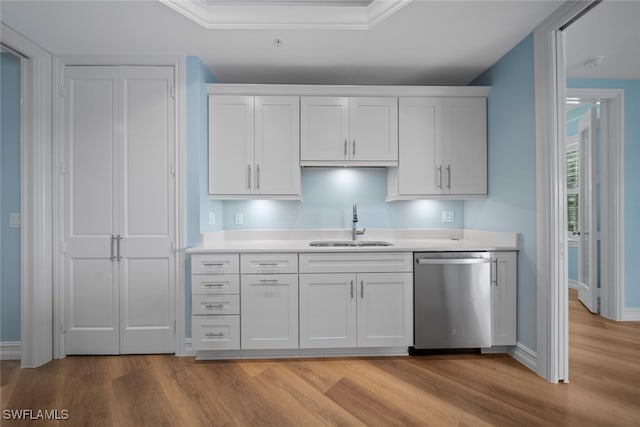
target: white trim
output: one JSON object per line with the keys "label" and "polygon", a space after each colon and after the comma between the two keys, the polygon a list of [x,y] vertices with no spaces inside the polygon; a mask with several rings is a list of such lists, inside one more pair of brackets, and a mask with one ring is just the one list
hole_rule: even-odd
{"label": "white trim", "polygon": [[391,15],[413,0],[375,0],[370,3],[354,1],[339,6],[336,2],[320,2],[301,4],[289,3],[285,4],[276,0],[269,2],[224,2],[220,3],[197,0],[158,0],[163,4],[207,29],[228,29],[241,30],[245,29],[296,30],[368,30]]}
{"label": "white trim", "polygon": [[625,321],[640,321],[640,308],[625,308],[620,320]]}
{"label": "white trim", "polygon": [[515,351],[516,346],[492,346],[494,347],[482,348],[481,349],[481,354],[510,354],[514,351]]}
{"label": "white trim", "polygon": [[578,281],[570,279],[568,279],[568,287],[569,289],[573,289],[578,290],[580,285]]}
{"label": "white trim", "polygon": [[[175,129],[176,178],[174,182],[174,191],[176,195],[175,235],[175,291],[176,353],[183,351],[185,321],[184,278],[184,208],[185,204],[183,183],[185,179],[185,169],[181,163],[184,157],[185,135],[185,60],[184,56],[160,55],[143,56],[121,55],[116,56],[76,55],[59,55],[54,58],[53,90],[58,96],[53,106],[54,130],[53,151],[58,162],[63,160],[62,140],[63,100],[59,95],[64,85],[64,67],[73,65],[142,66],[162,66],[173,67],[176,104]],[[53,339],[56,358],[62,358],[66,356],[64,333],[64,314],[63,255],[57,250],[52,253],[53,263],[53,290],[55,298],[53,316]],[[56,247],[60,245],[64,221],[63,192],[63,185],[57,173],[54,175],[52,192],[57,196],[54,204],[53,219]]]}
{"label": "white trim", "polygon": [[291,85],[269,84],[229,84],[213,83],[206,85],[208,95],[271,95],[304,96],[378,96],[401,97],[425,96],[440,97],[485,97],[489,95],[491,87],[485,86],[382,86],[360,85]]}
{"label": "white trim", "polygon": [[625,284],[624,277],[624,146],[624,91],[620,89],[567,89],[567,96],[586,98],[597,98],[605,101],[601,105],[601,114],[608,114],[606,118],[601,117],[602,128],[601,133],[606,139],[606,143],[602,145],[601,154],[601,233],[601,282],[603,286],[601,290],[601,316],[613,320],[623,320]]}
{"label": "white trim", "polygon": [[209,350],[196,352],[196,360],[215,360],[238,359],[286,358],[334,357],[364,357],[387,356],[408,356],[408,347],[380,347],[378,348],[338,348],[316,349],[301,349],[303,348],[289,349],[255,350]]}
{"label": "white trim", "polygon": [[21,342],[17,341],[13,342],[6,341],[4,342],[0,342],[0,360],[21,360]]}
{"label": "white trim", "polygon": [[22,216],[21,239],[21,358],[23,367],[37,367],[52,359],[51,321],[52,317],[52,270],[51,177],[51,54],[2,23],[0,30],[2,34],[2,43],[28,59],[22,61],[22,66],[27,67],[26,79],[22,81],[21,155],[21,210]]}
{"label": "white trim", "polygon": [[538,360],[536,352],[521,343],[517,343],[516,347],[513,347],[510,353],[511,356],[525,366],[534,371],[538,370],[537,369],[537,360]]}
{"label": "white trim", "polygon": [[175,187],[177,199],[176,214],[177,228],[175,232],[176,248],[175,252],[176,290],[175,298],[176,306],[176,355],[186,355],[185,337],[186,333],[185,269],[186,225],[186,127],[186,62],[185,57],[179,57],[175,69],[176,105],[176,174]]}
{"label": "white trim", "polygon": [[564,34],[560,29],[587,9],[591,3],[568,1],[563,4],[534,30],[535,139],[536,143],[536,230],[537,309],[537,357],[536,370],[539,375],[551,382],[568,381],[568,312],[567,287],[567,248],[565,186],[560,184],[565,178],[564,152],[565,120],[565,77]]}

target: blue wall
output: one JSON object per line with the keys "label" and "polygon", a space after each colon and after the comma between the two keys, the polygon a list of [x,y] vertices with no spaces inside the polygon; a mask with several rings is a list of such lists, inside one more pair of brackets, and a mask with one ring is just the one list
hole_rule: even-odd
{"label": "blue wall", "polygon": [[529,35],[489,69],[473,81],[471,85],[483,85],[492,86],[488,101],[488,176],[489,196],[486,200],[466,201],[464,207],[464,228],[517,232],[521,237],[518,261],[517,318],[517,331],[518,341],[535,351],[537,346],[536,317],[536,217],[534,101],[533,52],[533,37]]}
{"label": "blue wall", "polygon": [[[265,200],[243,201],[224,201],[224,229],[351,229],[352,203],[358,203],[359,226],[371,229],[410,228],[462,228],[464,221],[464,203],[460,201],[438,201],[426,200],[385,203],[387,190],[386,177],[386,168],[304,168],[302,172],[302,191],[303,201],[269,201]],[[442,210],[454,210],[455,223],[442,224]],[[236,213],[243,212],[244,224],[239,226],[234,223]]]}
{"label": "blue wall", "polygon": [[20,59],[9,53],[0,53],[0,74],[1,80],[0,93],[1,105],[0,118],[1,136],[0,159],[1,164],[0,177],[1,196],[0,205],[0,237],[1,245],[0,249],[1,267],[0,298],[0,341],[20,341],[20,228],[9,228],[10,213],[20,213]]}
{"label": "blue wall", "polygon": [[[185,196],[186,208],[186,246],[194,246],[199,244],[201,230],[205,231],[219,229],[222,215],[222,203],[210,201],[207,196],[208,171],[207,167],[208,161],[207,113],[208,109],[206,88],[205,84],[217,81],[198,57],[190,56],[186,58],[186,192]],[[186,320],[185,330],[187,338],[191,336],[191,269],[190,256],[187,255],[185,262],[185,286]],[[217,218],[216,225],[208,225],[208,211],[214,212]]]}
{"label": "blue wall", "polygon": [[624,194],[625,204],[624,213],[625,247],[625,307],[630,308],[640,307],[640,247],[637,243],[640,239],[640,80],[608,80],[586,79],[568,79],[567,88],[585,88],[624,89],[625,108],[624,175]]}

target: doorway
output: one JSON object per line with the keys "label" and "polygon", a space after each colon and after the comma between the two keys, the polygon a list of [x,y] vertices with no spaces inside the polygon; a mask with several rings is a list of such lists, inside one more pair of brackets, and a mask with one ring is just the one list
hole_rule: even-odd
{"label": "doorway", "polygon": [[0,187],[0,219],[0,272],[1,280],[0,295],[0,341],[2,345],[0,356],[4,359],[20,359],[20,266],[21,262],[20,225],[20,210],[21,197],[20,193],[21,153],[21,106],[22,56],[8,48],[0,46],[1,108]]}

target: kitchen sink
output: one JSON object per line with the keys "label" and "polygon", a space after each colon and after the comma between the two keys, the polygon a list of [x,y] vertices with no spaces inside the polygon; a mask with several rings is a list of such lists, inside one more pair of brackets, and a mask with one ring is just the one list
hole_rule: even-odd
{"label": "kitchen sink", "polygon": [[313,241],[309,243],[310,246],[317,247],[364,247],[387,246],[393,246],[393,244],[385,241],[368,241],[362,240],[358,241],[344,240],[338,241]]}

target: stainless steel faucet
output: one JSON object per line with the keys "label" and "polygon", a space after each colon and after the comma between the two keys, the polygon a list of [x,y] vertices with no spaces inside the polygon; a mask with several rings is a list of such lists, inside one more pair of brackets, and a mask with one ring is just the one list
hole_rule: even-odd
{"label": "stainless steel faucet", "polygon": [[362,235],[366,232],[366,228],[361,229],[363,230],[357,230],[358,215],[357,212],[357,205],[358,204],[354,203],[353,208],[352,230],[352,241],[356,241],[358,235]]}

